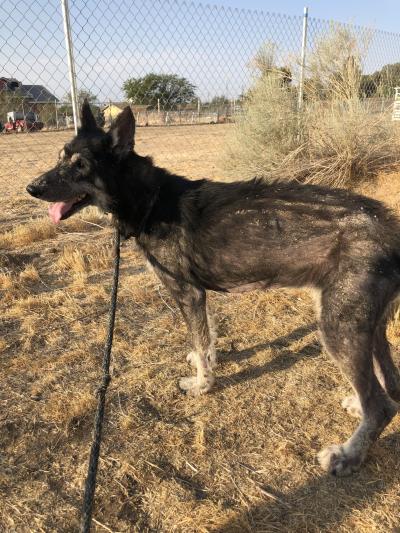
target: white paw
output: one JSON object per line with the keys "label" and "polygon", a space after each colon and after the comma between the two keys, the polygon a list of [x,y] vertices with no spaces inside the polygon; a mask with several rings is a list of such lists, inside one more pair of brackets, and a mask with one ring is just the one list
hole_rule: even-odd
{"label": "white paw", "polygon": [[344,398],[341,403],[342,407],[352,416],[358,418],[362,418],[363,414],[361,405],[358,396],[354,395],[352,395]]}
{"label": "white paw", "polygon": [[191,351],[188,355],[187,354],[186,360],[192,367],[196,368],[196,352]]}
{"label": "white paw", "polygon": [[[210,369],[214,369],[217,365],[217,358],[215,350],[214,349],[209,351],[208,350],[206,357],[208,365]],[[193,351],[187,355],[186,360],[193,368],[197,368],[196,362],[198,358],[197,352]]]}
{"label": "white paw", "polygon": [[211,388],[214,382],[214,376],[209,376],[198,382],[198,377],[194,376],[192,377],[185,377],[181,378],[179,382],[179,386],[181,390],[185,391],[187,395],[192,396],[198,396],[207,393]]}
{"label": "white paw", "polygon": [[350,456],[346,454],[344,446],[340,445],[331,445],[320,451],[318,455],[318,460],[322,468],[329,473],[338,476],[347,476],[359,470],[362,460],[360,456]]}

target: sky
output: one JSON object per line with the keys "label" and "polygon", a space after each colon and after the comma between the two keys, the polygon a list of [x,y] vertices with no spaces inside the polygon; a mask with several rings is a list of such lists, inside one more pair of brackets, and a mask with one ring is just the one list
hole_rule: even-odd
{"label": "sky", "polygon": [[305,2],[301,0],[228,0],[224,1],[213,1],[213,4],[229,6],[237,8],[244,8],[284,13],[295,15],[302,14],[305,4],[309,9],[309,15],[314,17],[362,25],[393,32],[400,32],[400,0],[317,0]]}
{"label": "sky", "polygon": [[[203,102],[222,94],[233,100],[248,89],[254,79],[254,56],[264,43],[273,48],[275,64],[279,66],[293,65],[294,77],[301,46],[302,17],[304,1],[293,0],[213,0],[212,4],[179,0],[69,0],[78,88],[91,91],[102,102],[124,100],[123,83],[129,78],[143,76],[150,72],[173,74],[184,77],[196,86],[196,93]],[[0,36],[0,76],[14,77],[26,84],[42,84],[60,100],[69,90],[69,81],[60,0],[0,0],[0,19],[4,22]],[[329,19],[398,33],[395,35],[378,31],[365,34],[364,30],[357,29],[357,36],[363,35],[370,41],[364,72],[370,73],[389,63],[400,62],[400,0],[330,0],[309,0],[308,55],[320,40],[332,30]]]}

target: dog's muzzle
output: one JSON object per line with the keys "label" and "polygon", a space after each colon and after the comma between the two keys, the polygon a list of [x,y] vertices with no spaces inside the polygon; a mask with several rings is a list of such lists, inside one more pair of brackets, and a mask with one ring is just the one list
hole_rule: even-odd
{"label": "dog's muzzle", "polygon": [[43,194],[45,189],[44,184],[36,183],[33,182],[26,187],[27,192],[31,195],[37,198],[40,198]]}

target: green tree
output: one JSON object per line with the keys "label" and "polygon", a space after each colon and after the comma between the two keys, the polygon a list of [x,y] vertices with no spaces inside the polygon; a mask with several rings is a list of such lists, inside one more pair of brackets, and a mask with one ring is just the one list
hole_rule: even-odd
{"label": "green tree", "polygon": [[24,98],[18,90],[14,91],[4,91],[0,91],[0,121],[3,125],[6,121],[8,111],[9,112],[15,111],[16,112],[23,112],[23,106]]}
{"label": "green tree", "polygon": [[213,97],[209,104],[210,108],[219,108],[226,107],[230,105],[230,100],[224,95],[220,95],[222,96],[217,96]]}
{"label": "green tree", "polygon": [[394,94],[394,88],[400,85],[400,63],[395,63],[393,64],[388,64],[372,74],[366,74],[362,76],[360,91],[362,96],[367,97],[377,96],[388,97],[392,97]]}
{"label": "green tree", "polygon": [[[82,89],[77,91],[77,95],[78,105],[80,108],[86,98],[87,100],[91,106],[95,105],[97,101],[97,96],[92,93],[89,91]],[[69,92],[63,97],[64,101],[70,103],[68,104],[72,104],[72,100],[71,93]]]}
{"label": "green tree", "polygon": [[137,78],[131,78],[124,82],[123,87],[126,97],[135,104],[144,105],[148,105],[153,108],[157,108],[158,102],[163,109],[172,110],[184,105],[191,103],[196,97],[195,91],[196,87],[185,78],[172,74],[160,74],[150,73],[143,77]]}
{"label": "green tree", "polygon": [[[77,91],[78,108],[80,109],[85,99],[88,101],[95,118],[98,126],[103,127],[105,123],[104,114],[100,107],[97,103],[97,96],[86,90],[82,89]],[[59,113],[72,116],[72,100],[71,93],[67,92],[63,99],[65,103],[59,107]]]}

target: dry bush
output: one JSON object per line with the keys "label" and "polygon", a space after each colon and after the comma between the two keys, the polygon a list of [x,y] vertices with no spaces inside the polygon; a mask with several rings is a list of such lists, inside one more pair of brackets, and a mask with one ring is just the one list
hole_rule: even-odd
{"label": "dry bush", "polygon": [[12,288],[14,284],[14,280],[11,274],[4,272],[6,273],[1,272],[0,275],[0,290],[8,290]]}
{"label": "dry bush", "polygon": [[367,37],[362,42],[347,28],[333,26],[330,33],[319,42],[308,61],[309,70],[305,85],[305,101],[300,112],[297,107],[297,88],[288,86],[282,73],[269,69],[257,79],[244,104],[244,114],[237,122],[227,149],[225,164],[235,178],[249,178],[259,174],[269,180],[296,180],[332,186],[353,187],[377,175],[378,171],[387,170],[400,161],[399,126],[392,121],[389,108],[378,113],[369,106],[368,99],[360,99],[360,90],[362,58],[367,46]]}
{"label": "dry bush", "polygon": [[40,281],[40,277],[39,273],[34,265],[31,264],[26,266],[24,270],[20,272],[19,277],[20,281],[24,284],[29,285],[34,284]]}
{"label": "dry bush", "polygon": [[299,128],[295,94],[282,86],[282,76],[276,72],[271,72],[256,81],[244,105],[244,113],[238,119],[227,145],[227,150],[224,156],[224,164],[228,171],[232,171],[235,177],[248,178],[258,175],[278,177],[282,174],[283,163],[288,156],[295,153],[299,146],[298,134]]}
{"label": "dry bush", "polygon": [[65,225],[68,230],[81,231],[87,231],[92,226],[99,227],[97,226],[105,227],[108,222],[108,216],[100,211],[97,207],[91,206],[81,211],[81,212],[65,221]]}
{"label": "dry bush", "polygon": [[317,99],[340,100],[351,100],[359,96],[361,83],[363,59],[366,55],[372,35],[368,32],[357,34],[350,28],[337,23],[332,23],[329,32],[318,40],[307,61],[307,77],[305,81],[305,90],[306,98]]}
{"label": "dry bush", "polygon": [[73,426],[79,425],[85,420],[91,421],[96,403],[96,397],[90,390],[78,391],[73,395],[64,390],[51,393],[49,400],[44,406],[42,410],[42,414],[43,418],[61,426],[67,429]]}
{"label": "dry bush", "polygon": [[301,157],[296,160],[296,165],[292,173],[293,177],[304,181],[337,187],[354,187],[375,176],[381,171],[388,170],[400,160],[399,151],[398,129],[391,120],[390,112],[382,113],[372,113],[367,103],[357,99],[349,101],[342,102],[335,100],[325,103],[319,102],[315,105],[307,108],[306,130],[307,139],[302,149]]}
{"label": "dry bush", "polygon": [[37,241],[45,240],[54,237],[56,234],[56,228],[48,218],[40,218],[25,224],[16,226],[13,230],[5,233],[0,237],[0,249],[13,249],[27,245]]}
{"label": "dry bush", "polygon": [[103,248],[93,247],[93,249],[88,252],[87,250],[83,251],[73,246],[67,245],[64,248],[62,253],[56,263],[55,268],[62,271],[69,272],[79,277],[80,276],[110,268],[112,264],[112,250],[108,247]]}

